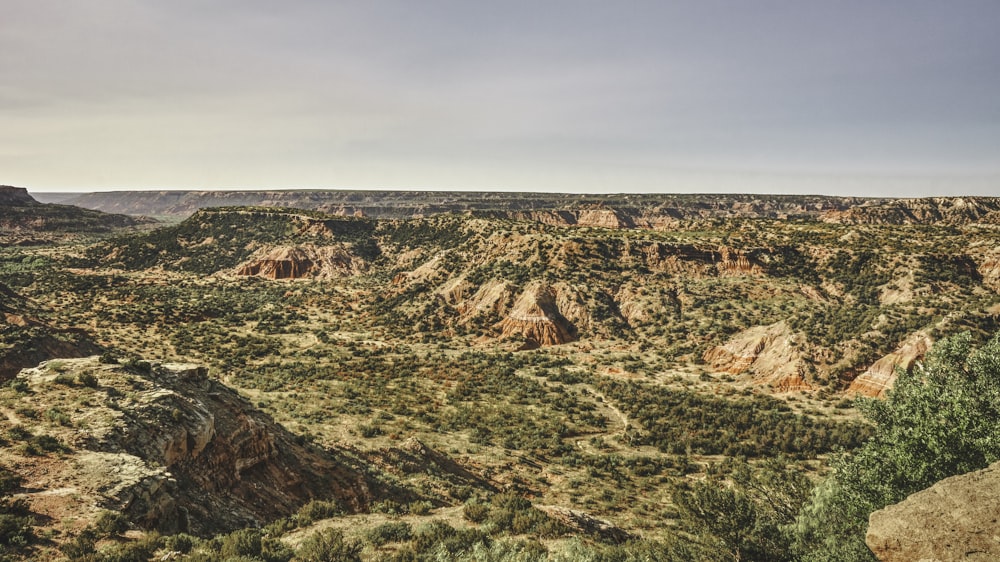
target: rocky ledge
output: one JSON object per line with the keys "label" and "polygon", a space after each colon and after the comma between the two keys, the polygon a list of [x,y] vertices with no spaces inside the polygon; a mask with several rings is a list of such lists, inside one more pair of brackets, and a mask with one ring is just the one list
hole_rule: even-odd
{"label": "rocky ledge", "polygon": [[915,493],[902,502],[871,513],[866,539],[867,545],[882,562],[910,562],[914,561],[941,562],[963,561],[970,562],[1000,560],[1000,462],[985,469],[944,479],[926,490]]}
{"label": "rocky ledge", "polygon": [[[48,434],[68,446],[58,463],[28,455],[1,459],[30,475],[25,484],[25,498],[36,512],[53,517],[86,519],[98,508],[120,510],[141,527],[169,532],[184,531],[201,535],[256,525],[290,514],[312,499],[336,501],[345,512],[359,511],[373,499],[373,484],[346,452],[308,445],[254,407],[233,390],[208,376],[204,366],[136,361],[123,364],[102,362],[96,357],[50,361],[19,373],[18,390],[4,389],[6,423]],[[42,426],[24,412],[49,411]],[[33,470],[36,463],[46,463],[44,469]]]}

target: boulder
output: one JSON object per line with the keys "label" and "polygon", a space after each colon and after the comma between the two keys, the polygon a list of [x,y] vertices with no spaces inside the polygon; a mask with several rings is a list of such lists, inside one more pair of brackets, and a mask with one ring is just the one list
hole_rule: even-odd
{"label": "boulder", "polygon": [[985,469],[944,479],[925,490],[916,493],[899,503],[875,512],[870,515],[866,543],[881,562],[950,562],[954,561],[981,562],[1000,560],[1000,462]]}

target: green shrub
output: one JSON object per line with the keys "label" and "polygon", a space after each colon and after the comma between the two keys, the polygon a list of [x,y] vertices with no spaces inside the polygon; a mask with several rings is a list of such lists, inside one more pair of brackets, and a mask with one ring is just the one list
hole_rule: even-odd
{"label": "green shrub", "polygon": [[487,505],[475,501],[464,504],[463,508],[463,517],[467,520],[474,523],[481,523],[485,521],[489,514],[490,509],[488,505]]}
{"label": "green shrub", "polygon": [[102,511],[94,523],[94,528],[100,537],[116,537],[126,532],[129,528],[130,524],[128,519],[123,513],[112,511]]}
{"label": "green shrub", "polygon": [[387,543],[408,541],[412,536],[412,529],[409,523],[403,522],[388,522],[371,529],[365,535],[366,541],[375,546],[381,546]]}
{"label": "green shrub", "polygon": [[304,505],[298,510],[297,515],[299,519],[304,520],[308,523],[325,519],[339,515],[343,513],[341,507],[334,501],[312,500]]}
{"label": "green shrub", "polygon": [[860,410],[875,426],[874,435],[858,449],[835,462],[833,474],[817,488],[796,522],[796,548],[805,561],[874,560],[864,541],[869,513],[896,502],[947,477],[983,468],[1000,458],[1000,382],[1000,333],[979,349],[973,348],[971,334],[962,334],[936,343],[922,366],[908,373],[902,371],[884,401],[866,400],[859,403]]}
{"label": "green shrub", "polygon": [[98,381],[97,377],[93,374],[89,372],[83,372],[77,375],[77,379],[80,384],[86,387],[93,388],[98,388]]}
{"label": "green shrub", "polygon": [[363,546],[357,542],[344,540],[343,532],[337,529],[328,529],[317,532],[305,539],[295,553],[294,560],[300,562],[361,562],[360,554]]}

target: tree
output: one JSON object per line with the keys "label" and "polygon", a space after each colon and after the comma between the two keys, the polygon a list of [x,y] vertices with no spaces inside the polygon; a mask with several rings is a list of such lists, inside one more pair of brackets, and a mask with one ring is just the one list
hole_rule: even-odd
{"label": "tree", "polygon": [[700,549],[699,559],[714,560],[777,562],[791,559],[790,538],[783,528],[791,524],[803,503],[808,498],[809,480],[801,471],[781,459],[771,459],[755,466],[739,461],[727,481],[709,480],[695,483],[687,490],[681,490],[673,497],[679,508],[684,528],[692,530],[695,547]]}
{"label": "tree", "polygon": [[864,543],[868,517],[872,512],[899,501],[947,477],[983,468],[1000,458],[1000,379],[1000,334],[978,349],[974,348],[970,334],[962,334],[937,342],[923,365],[919,365],[910,373],[900,372],[895,386],[884,401],[865,399],[860,404],[863,413],[875,426],[873,436],[856,451],[835,461],[832,476],[815,490],[811,501],[802,511],[796,523],[796,547],[805,561],[875,560]]}

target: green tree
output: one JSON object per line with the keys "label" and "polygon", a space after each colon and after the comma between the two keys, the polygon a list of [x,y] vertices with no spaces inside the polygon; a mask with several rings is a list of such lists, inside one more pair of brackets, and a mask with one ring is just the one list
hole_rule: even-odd
{"label": "green tree", "polygon": [[706,560],[753,561],[778,562],[791,559],[790,538],[783,528],[791,524],[809,494],[809,480],[801,471],[781,459],[772,459],[755,466],[739,461],[726,480],[708,480],[695,483],[689,489],[676,492],[674,499],[679,508],[684,528],[691,530],[694,546],[701,550],[697,558]]}
{"label": "green tree", "polygon": [[842,456],[835,462],[832,476],[815,490],[811,501],[802,511],[796,523],[796,547],[804,561],[875,560],[864,543],[868,517],[872,512],[899,501],[947,477],[983,468],[1000,458],[1000,379],[1000,334],[976,350],[968,333],[937,342],[925,362],[910,373],[901,372],[895,386],[884,401],[864,400],[859,403],[863,413],[875,426],[873,436],[852,454]]}

